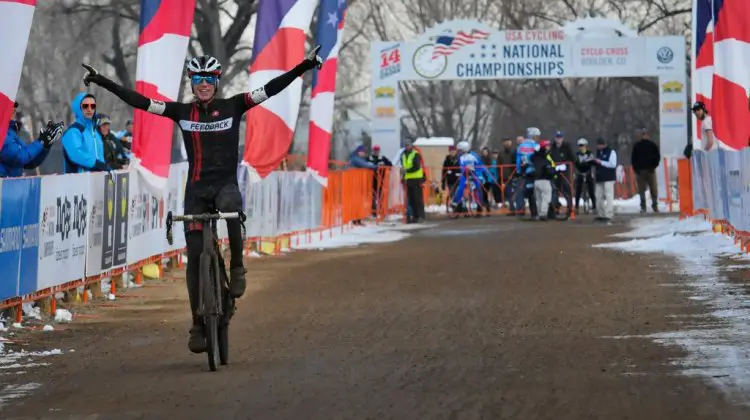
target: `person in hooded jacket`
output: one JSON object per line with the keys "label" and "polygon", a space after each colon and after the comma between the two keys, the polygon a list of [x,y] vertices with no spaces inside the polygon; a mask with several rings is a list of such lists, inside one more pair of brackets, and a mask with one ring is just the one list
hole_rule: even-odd
{"label": "person in hooded jacket", "polygon": [[96,98],[91,94],[82,92],[75,97],[71,104],[72,109],[75,116],[75,122],[68,127],[62,137],[65,173],[76,173],[94,171],[102,171],[111,169],[105,163],[103,140],[96,122]]}
{"label": "person in hooded jacket", "polygon": [[[19,121],[11,120],[9,126],[0,154],[0,178],[13,177],[22,177],[24,169],[33,169],[39,166],[46,158],[52,145],[59,139],[63,132],[64,125],[62,122],[56,123],[49,121],[46,127],[39,133],[39,138],[27,144],[18,134],[21,126]],[[19,107],[16,101],[14,108]]]}

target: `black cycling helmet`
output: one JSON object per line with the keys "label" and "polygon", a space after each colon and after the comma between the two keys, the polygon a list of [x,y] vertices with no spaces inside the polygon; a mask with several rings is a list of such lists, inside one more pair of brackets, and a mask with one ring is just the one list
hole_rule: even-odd
{"label": "black cycling helmet", "polygon": [[692,108],[691,108],[693,112],[700,110],[707,111],[707,110],[704,103],[702,101],[698,101],[693,104]]}

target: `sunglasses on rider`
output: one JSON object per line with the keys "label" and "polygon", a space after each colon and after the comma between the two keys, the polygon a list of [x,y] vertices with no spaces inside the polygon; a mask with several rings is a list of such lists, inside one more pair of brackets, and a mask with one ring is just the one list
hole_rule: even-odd
{"label": "sunglasses on rider", "polygon": [[191,81],[193,85],[198,85],[205,81],[209,84],[215,85],[218,81],[218,77],[214,75],[194,75],[191,77]]}
{"label": "sunglasses on rider", "polygon": [[85,110],[85,109],[89,109],[94,110],[96,109],[96,104],[83,104],[82,103],[81,108]]}

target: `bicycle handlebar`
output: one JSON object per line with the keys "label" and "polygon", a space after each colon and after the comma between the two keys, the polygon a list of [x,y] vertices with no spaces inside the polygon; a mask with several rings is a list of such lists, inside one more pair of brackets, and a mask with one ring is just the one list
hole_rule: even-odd
{"label": "bicycle handlebar", "polygon": [[[246,217],[243,211],[225,213],[219,212],[188,215],[173,215],[171,211],[167,213],[166,224],[166,234],[167,240],[170,246],[173,244],[172,227],[173,222],[205,221],[213,220],[232,219],[239,219],[243,224],[246,220]],[[244,232],[244,225],[243,230]]]}

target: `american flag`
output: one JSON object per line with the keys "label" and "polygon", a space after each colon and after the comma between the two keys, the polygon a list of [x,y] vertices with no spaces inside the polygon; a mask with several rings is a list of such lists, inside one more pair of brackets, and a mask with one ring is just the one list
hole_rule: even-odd
{"label": "american flag", "polygon": [[[750,138],[750,112],[748,108],[748,90],[750,86],[750,42],[750,3],[746,0],[693,0],[694,20],[693,18],[694,58],[693,83],[695,100],[703,101],[708,109],[713,121],[713,132],[720,146],[727,149],[740,149],[748,146]],[[697,139],[701,138],[700,121],[694,134]]]}
{"label": "american flag", "polygon": [[328,167],[334,115],[334,102],[336,83],[338,56],[339,50],[343,42],[344,18],[347,5],[346,0],[321,0],[317,24],[316,43],[322,46],[319,55],[325,60],[321,70],[315,70],[313,76],[307,160],[307,169],[323,186],[327,185]]}
{"label": "american flag", "polygon": [[478,40],[485,40],[489,38],[490,33],[475,29],[474,29],[469,33],[460,30],[455,36],[449,33],[438,36],[435,42],[432,59],[435,59],[441,56],[448,56],[464,47],[465,46],[473,44]]}

